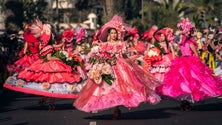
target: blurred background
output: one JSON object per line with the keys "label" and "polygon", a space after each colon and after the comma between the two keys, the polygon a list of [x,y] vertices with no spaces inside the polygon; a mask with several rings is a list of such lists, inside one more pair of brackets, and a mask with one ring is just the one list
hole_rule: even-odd
{"label": "blurred background", "polygon": [[140,32],[145,31],[153,25],[157,25],[159,28],[168,26],[174,28],[180,19],[184,17],[188,17],[195,25],[198,29],[202,29],[210,27],[220,27],[222,24],[222,0],[0,0],[0,30],[2,34],[6,31],[11,32],[16,32],[24,28],[24,24],[29,23],[38,18],[39,20],[50,22],[56,29],[68,27],[69,24],[75,28],[79,22],[84,28],[90,31],[91,30],[95,31],[101,26],[113,17],[113,15],[117,14],[123,17],[124,21],[125,22],[133,26],[137,26]]}

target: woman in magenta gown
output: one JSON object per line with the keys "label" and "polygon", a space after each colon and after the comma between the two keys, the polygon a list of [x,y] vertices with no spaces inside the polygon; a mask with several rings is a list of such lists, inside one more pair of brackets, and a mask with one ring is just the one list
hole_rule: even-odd
{"label": "woman in magenta gown", "polygon": [[198,56],[197,49],[197,44],[194,40],[193,36],[192,36],[194,28],[194,27],[190,21],[186,17],[178,26],[182,28],[183,32],[183,36],[181,41],[179,44],[180,49],[182,54],[181,56],[177,57],[173,60],[169,71],[165,74],[164,83],[157,88],[157,92],[163,95],[171,97],[177,99],[181,102],[181,106],[182,110],[191,110],[191,107],[189,103],[192,103],[200,101],[209,98],[220,96],[222,93],[222,81],[219,76],[215,76],[214,77],[213,72],[210,68],[206,66]]}

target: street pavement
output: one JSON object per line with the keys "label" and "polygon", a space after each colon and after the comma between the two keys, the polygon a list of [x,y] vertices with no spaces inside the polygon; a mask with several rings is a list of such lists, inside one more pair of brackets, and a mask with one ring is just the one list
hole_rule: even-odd
{"label": "street pavement", "polygon": [[192,105],[194,110],[190,111],[181,111],[179,107],[179,103],[175,101],[171,100],[163,99],[160,103],[155,105],[151,105],[147,103],[143,103],[137,108],[132,109],[128,109],[124,107],[120,107],[122,111],[122,115],[121,119],[117,120],[111,120],[113,109],[106,110],[92,113],[88,113],[82,112],[74,108],[72,104],[74,100],[70,99],[56,99],[55,103],[56,109],[52,111],[48,110],[48,106],[39,106],[38,101],[41,97],[33,95],[29,95],[4,89],[0,94],[0,125],[222,125],[222,99],[217,98],[211,99],[206,100]]}

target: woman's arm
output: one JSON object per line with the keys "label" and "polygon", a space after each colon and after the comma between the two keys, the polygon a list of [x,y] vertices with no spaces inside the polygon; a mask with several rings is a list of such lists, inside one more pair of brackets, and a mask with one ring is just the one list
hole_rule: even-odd
{"label": "woman's arm", "polygon": [[170,42],[169,45],[173,58],[174,60],[175,56],[175,52],[172,44]]}
{"label": "woman's arm", "polygon": [[191,49],[198,58],[198,53],[196,48],[195,47],[193,43],[191,43],[190,46]]}
{"label": "woman's arm", "polygon": [[61,60],[59,58],[53,57],[52,56],[50,52],[48,55],[47,53],[47,60]]}
{"label": "woman's arm", "polygon": [[26,42],[25,41],[24,48],[23,54],[26,54],[28,46],[28,43]]}

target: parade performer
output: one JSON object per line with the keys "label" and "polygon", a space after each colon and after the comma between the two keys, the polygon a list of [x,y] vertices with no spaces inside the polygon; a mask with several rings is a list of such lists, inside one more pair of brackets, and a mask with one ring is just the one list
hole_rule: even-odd
{"label": "parade performer", "polygon": [[[19,59],[12,64],[7,65],[7,68],[10,74],[11,75],[15,73],[19,72],[23,70],[29,66],[40,57],[38,57],[38,53],[39,51],[41,46],[41,42],[44,40],[45,41],[49,40],[49,39],[51,35],[51,28],[48,24],[42,24],[42,22],[38,20],[37,20],[31,24],[27,27],[26,26],[26,30],[23,36],[25,41],[24,47],[21,51],[19,55],[20,55],[20,59]],[[41,30],[44,31],[40,34],[36,35],[34,30],[37,30],[34,28],[38,26],[42,26],[43,29]],[[43,26],[44,25],[44,27]]]}
{"label": "parade performer", "polygon": [[197,44],[194,40],[193,35],[192,36],[194,27],[192,23],[190,22],[188,18],[182,20],[182,22],[178,24],[178,28],[182,28],[183,35],[182,40],[179,44],[182,54],[181,56],[177,57],[173,60],[169,71],[165,74],[164,83],[157,88],[157,92],[163,95],[171,97],[177,99],[182,102],[181,103],[181,109],[187,111],[193,109],[190,105],[190,103],[198,102],[207,98],[210,98],[220,96],[222,93],[222,80],[217,76],[213,76],[213,72],[210,68],[206,66],[198,56],[197,48]]}
{"label": "parade performer", "polygon": [[130,50],[129,51],[128,57],[135,61],[137,64],[141,65],[143,61],[143,55],[146,48],[146,46],[144,42],[140,40],[139,41],[139,36],[138,31],[136,27],[134,27],[128,31],[125,37],[126,43],[128,46],[126,47]]}
{"label": "parade performer", "polygon": [[[157,41],[154,42],[154,49],[152,49],[146,53],[145,54],[144,60],[147,61],[148,61],[152,64],[151,65],[147,70],[157,79],[161,81],[163,81],[165,73],[168,72],[171,64],[171,62],[174,57],[174,50],[172,45],[173,39],[174,41],[173,29],[167,27],[159,30],[154,33],[154,37]],[[154,51],[156,48],[159,54],[155,55],[155,56],[151,54],[150,55],[150,51]],[[158,57],[160,58],[157,58]]]}
{"label": "parade performer", "polygon": [[50,101],[49,108],[50,109],[54,109],[54,99],[52,98],[76,98],[79,91],[77,89],[78,84],[77,83],[81,81],[79,73],[75,72],[72,67],[77,61],[75,57],[70,56],[67,52],[63,51],[55,51],[55,50],[51,43],[53,41],[49,40],[47,41],[43,41],[41,45],[42,45],[43,49],[40,52],[40,58],[30,65],[29,67],[22,71],[17,74],[15,74],[7,79],[3,87],[13,90],[26,93],[31,94],[39,95],[47,97],[52,97]]}
{"label": "parade performer", "polygon": [[[143,72],[141,68],[131,60],[124,57],[126,53],[126,47],[125,42],[120,41],[118,36],[122,34],[121,31],[123,25],[122,24],[121,17],[114,16],[111,21],[110,21],[103,26],[102,29],[101,35],[106,36],[106,39],[107,42],[100,43],[97,52],[92,53],[89,63],[91,62],[91,68],[89,68],[88,75],[89,78],[86,80],[86,84],[75,101],[74,106],[78,109],[85,112],[90,112],[100,110],[104,110],[110,108],[115,107],[112,119],[118,119],[120,116],[120,110],[118,106],[122,105],[129,108],[137,107],[142,102],[149,102],[156,105],[160,100],[159,96],[155,93],[155,89],[160,83]],[[97,37],[100,38],[105,38],[105,37]]]}

